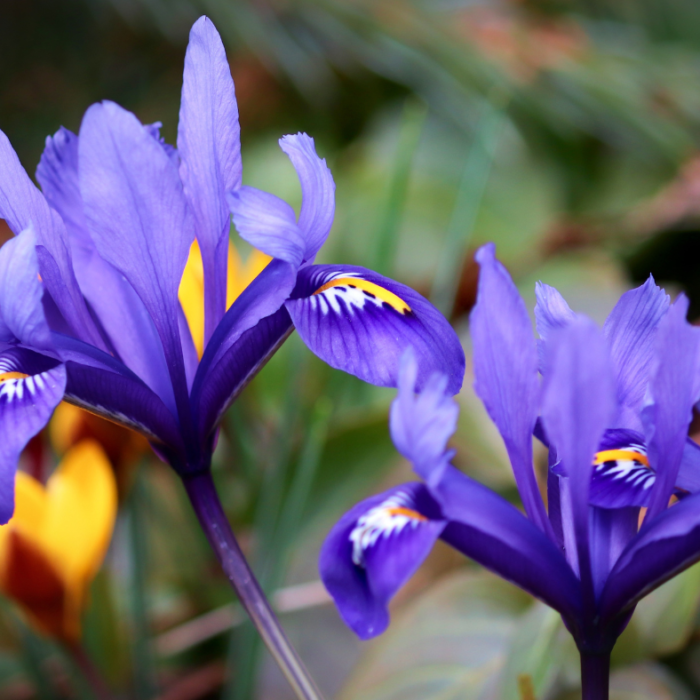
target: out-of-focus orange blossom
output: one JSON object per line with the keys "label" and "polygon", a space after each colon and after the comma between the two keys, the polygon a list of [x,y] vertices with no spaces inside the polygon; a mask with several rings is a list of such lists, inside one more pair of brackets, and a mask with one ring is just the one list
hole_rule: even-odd
{"label": "out-of-focus orange blossom", "polygon": [[113,467],[121,497],[127,492],[133,470],[143,454],[150,454],[150,448],[146,439],[138,433],[104,419],[66,402],[62,402],[55,411],[49,426],[49,434],[52,446],[58,455],[63,455],[73,446],[86,439],[95,440],[101,445]]}
{"label": "out-of-focus orange blossom", "polygon": [[17,472],[15,491],[16,506],[14,515],[7,525],[0,526],[0,588],[22,608],[31,623],[41,632],[69,644],[78,643],[81,631],[80,617],[86,603],[89,585],[101,565],[112,535],[117,509],[117,490],[114,475],[106,454],[97,442],[88,439],[70,449],[45,486],[24,472]]}
{"label": "out-of-focus orange blossom", "polygon": [[[201,360],[204,346],[204,278],[202,258],[198,243],[195,239],[192,245],[179,288],[179,299],[187,320],[198,355]],[[229,240],[226,308],[228,309],[242,292],[268,264],[272,258],[254,248],[244,263],[234,245]]]}

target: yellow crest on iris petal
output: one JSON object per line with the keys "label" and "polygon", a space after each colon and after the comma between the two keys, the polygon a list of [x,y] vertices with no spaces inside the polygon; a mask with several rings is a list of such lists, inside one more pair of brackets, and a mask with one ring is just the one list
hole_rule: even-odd
{"label": "yellow crest on iris petal", "polygon": [[[201,359],[204,347],[204,273],[200,247],[196,239],[191,246],[187,263],[181,279],[178,295],[199,357]],[[255,249],[250,254],[244,264],[234,245],[229,240],[227,272],[227,287],[226,310],[230,307],[242,292],[269,263],[271,257]]]}
{"label": "yellow crest on iris petal", "polygon": [[13,518],[5,525],[0,527],[0,588],[20,605],[34,624],[45,633],[69,643],[75,643],[81,635],[80,617],[85,605],[89,585],[101,564],[112,536],[117,509],[117,488],[111,466],[99,443],[92,441],[84,441],[69,450],[45,486],[27,474],[18,471],[15,488],[16,507]]}

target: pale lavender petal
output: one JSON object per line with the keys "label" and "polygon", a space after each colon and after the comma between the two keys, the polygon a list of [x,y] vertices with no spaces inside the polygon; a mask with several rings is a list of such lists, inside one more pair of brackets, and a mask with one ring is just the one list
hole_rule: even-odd
{"label": "pale lavender petal", "polygon": [[291,206],[276,196],[249,186],[245,186],[227,196],[234,223],[240,236],[256,248],[272,257],[280,259],[299,267],[304,259],[305,243],[302,233],[297,225],[295,213]]}
{"label": "pale lavender petal", "polygon": [[37,253],[42,280],[72,331],[77,337],[104,349],[104,344],[89,314],[75,278],[65,226],[60,216],[49,207],[44,197],[34,185],[22,167],[5,134],[0,131],[0,215],[16,235],[32,225],[36,234],[38,246]]}
{"label": "pale lavender petal", "polygon": [[186,423],[189,415],[186,376],[178,326],[178,288],[194,235],[190,216],[177,169],[162,147],[143,127],[133,115],[110,101],[90,107],[83,120],[79,142],[81,192],[92,236],[100,255],[124,275],[139,295],[150,315],[161,339],[174,388],[180,419]]}
{"label": "pale lavender petal", "polygon": [[561,294],[555,288],[538,281],[536,287],[536,299],[535,314],[537,331],[541,339],[546,340],[554,331],[565,327],[577,317]]}
{"label": "pale lavender petal", "polygon": [[496,258],[493,243],[478,249],[476,259],[480,266],[477,302],[470,315],[470,328],[473,344],[475,390],[501,434],[510,458],[517,485],[527,514],[543,531],[554,537],[547,517],[534,473],[532,438],[539,407],[538,353],[531,324],[525,305],[507,271]]}
{"label": "pale lavender petal", "polygon": [[80,289],[121,360],[161,397],[172,411],[175,407],[173,391],[161,342],[152,320],[141,300],[124,276],[98,254],[89,232],[80,192],[79,173],[79,139],[74,133],[62,128],[53,138],[49,137],[37,171],[37,177],[50,204],[66,222],[76,274]]}
{"label": "pale lavender petal", "polygon": [[593,614],[595,599],[591,566],[589,534],[589,496],[593,460],[604,433],[614,415],[616,405],[614,377],[607,346],[602,334],[592,321],[584,317],[578,317],[565,327],[553,333],[547,342],[546,374],[544,378],[542,415],[545,430],[569,479],[573,520],[578,556],[578,562],[587,614]]}
{"label": "pale lavender petal", "polygon": [[413,349],[408,349],[401,360],[398,384],[398,394],[391,407],[390,418],[390,427],[392,438],[397,449],[405,458],[412,462],[415,471],[432,487],[439,482],[455,451],[447,449],[447,443],[455,431],[459,412],[459,407],[452,397],[445,393],[448,378],[444,375],[436,374],[429,378],[424,388],[419,394],[415,394],[415,385],[418,373],[418,367]]}
{"label": "pale lavender petal", "polygon": [[698,358],[700,351],[700,337],[697,330],[686,322],[688,299],[680,295],[659,325],[655,350],[655,366],[650,369],[651,378],[650,391],[652,403],[644,408],[643,417],[649,460],[657,475],[647,516],[647,522],[666,508],[675,486],[686,443],[689,425],[692,418],[692,408],[697,398],[694,394],[694,378],[698,370]]}
{"label": "pale lavender petal", "polygon": [[700,446],[691,439],[687,437],[683,452],[683,456],[676,481],[677,488],[690,493],[695,493],[700,491]]}
{"label": "pale lavender petal", "polygon": [[242,170],[240,150],[240,133],[235,92],[225,51],[217,30],[207,17],[202,17],[192,26],[186,55],[178,132],[178,149],[181,160],[180,171],[187,200],[192,210],[196,235],[202,255],[205,279],[205,341],[208,341],[226,310],[227,249],[229,237],[230,217],[225,194],[240,187]]}
{"label": "pale lavender petal", "polygon": [[296,170],[300,181],[302,192],[302,204],[298,224],[305,240],[305,260],[311,262],[329,235],[334,218],[335,206],[335,183],[325,160],[318,157],[315,148],[314,139],[303,133],[288,135],[279,140],[280,146],[290,159]]}
{"label": "pale lavender petal", "polygon": [[628,427],[639,430],[641,426],[639,415],[649,380],[655,348],[655,339],[659,323],[669,309],[669,297],[650,277],[644,285],[624,293],[604,323],[604,333],[610,345],[610,352],[616,376],[617,386],[617,398],[621,413],[618,423],[622,427]]}
{"label": "pale lavender petal", "polygon": [[6,242],[0,250],[0,341],[7,342],[18,341],[22,344],[39,349],[51,348],[51,338],[42,303],[44,289],[39,277],[39,270],[35,247],[35,234],[31,226],[13,239]]}
{"label": "pale lavender petal", "polygon": [[361,267],[342,265],[313,265],[300,269],[297,284],[286,306],[302,339],[313,352],[330,365],[378,386],[397,386],[400,358],[408,347],[412,347],[418,364],[417,389],[422,390],[431,375],[437,372],[447,375],[446,393],[456,394],[462,385],[465,363],[464,354],[456,333],[438,310],[414,290]]}

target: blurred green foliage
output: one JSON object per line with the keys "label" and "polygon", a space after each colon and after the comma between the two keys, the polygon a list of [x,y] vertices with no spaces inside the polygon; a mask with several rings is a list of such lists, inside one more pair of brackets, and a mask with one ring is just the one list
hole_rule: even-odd
{"label": "blurred green foliage", "polygon": [[[337,217],[323,259],[372,266],[416,287],[451,314],[469,355],[466,313],[475,300],[476,270],[470,251],[492,239],[531,306],[537,278],[558,287],[574,307],[601,321],[622,291],[652,272],[674,292],[685,289],[691,297],[691,315],[700,316],[700,8],[695,0],[542,0],[463,2],[452,0],[4,0],[0,8],[0,123],[31,173],[47,136],[62,124],[77,131],[84,108],[97,99],[115,99],[147,122],[162,121],[164,137],[174,143],[184,54],[189,26],[203,12],[213,18],[227,45],[241,113],[245,181],[299,204],[300,194],[293,170],[275,144],[281,134],[303,130],[314,136],[337,181]],[[322,364],[293,336],[230,410],[222,429],[213,467],[225,507],[262,582],[276,601],[291,636],[325,693],[345,699],[519,698],[527,685],[539,700],[576,698],[578,679],[575,651],[557,616],[520,592],[439,547],[396,602],[393,627],[380,639],[362,646],[342,624],[317,585],[316,556],[324,535],[343,511],[370,492],[412,477],[388,438],[387,413],[393,392],[369,387]],[[156,460],[145,460],[124,503],[108,561],[94,585],[85,621],[85,646],[117,697],[166,700],[288,698],[288,691],[237,608],[174,475]],[[614,698],[690,698],[700,693],[699,570],[697,566],[645,599],[616,648]],[[57,647],[34,634],[8,602],[0,610],[0,694],[3,699],[90,697],[91,690]],[[467,372],[456,444],[458,466],[514,501],[518,498],[499,437],[473,392]]]}

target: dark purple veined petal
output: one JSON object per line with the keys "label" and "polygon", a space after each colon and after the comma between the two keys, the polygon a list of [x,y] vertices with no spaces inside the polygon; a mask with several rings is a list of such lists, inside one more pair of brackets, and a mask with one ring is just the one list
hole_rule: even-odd
{"label": "dark purple veined petal", "polygon": [[610,575],[600,601],[600,613],[604,624],[630,609],[643,597],[660,585],[700,559],[700,494],[694,494],[682,500],[664,511],[641,529],[639,533],[629,544],[618,560]]}
{"label": "dark purple veined petal", "polygon": [[153,442],[162,443],[169,449],[169,454],[180,458],[171,465],[176,468],[181,465],[185,451],[177,422],[160,398],[138,379],[94,366],[68,361],[65,364],[67,375],[65,391],[65,400],[106,419],[139,432]]}
{"label": "dark purple veined petal", "polygon": [[444,518],[450,522],[440,536],[444,541],[500,576],[516,584],[560,612],[569,621],[576,621],[580,614],[580,584],[557,545],[511,504],[494,492],[463,474],[453,467],[448,467],[439,485],[430,491],[439,504]]}
{"label": "dark purple veined petal", "polygon": [[398,451],[413,464],[414,469],[431,487],[439,482],[455,451],[447,449],[447,443],[455,431],[460,407],[446,392],[447,376],[437,373],[430,378],[420,394],[415,394],[415,387],[418,371],[417,363],[412,349],[408,349],[401,359],[398,383],[398,394],[391,407],[390,418],[390,428],[393,441]]}
{"label": "dark purple veined petal", "polygon": [[589,533],[589,496],[593,460],[604,433],[614,416],[616,407],[614,377],[607,346],[602,334],[592,321],[584,317],[578,317],[565,327],[554,332],[547,341],[545,363],[547,371],[544,377],[542,417],[545,430],[568,477],[573,523],[586,615],[594,615],[595,597],[591,565]]}
{"label": "dark purple veined petal", "polygon": [[291,206],[276,196],[253,187],[245,186],[228,194],[228,201],[236,229],[241,237],[259,250],[273,257],[299,267],[304,259],[305,243],[303,236],[296,222],[296,215]]}
{"label": "dark purple veined petal", "polygon": [[[256,326],[261,320],[279,311],[295,285],[296,271],[292,265],[280,260],[272,260],[247,287],[228,310],[205,349],[196,374],[191,393],[191,399],[199,427],[200,439],[208,437],[240,384],[268,353],[268,340],[274,348],[278,342],[271,338],[277,331],[266,328],[261,330],[260,341],[254,339],[254,334],[250,335],[251,344],[245,347],[238,342],[246,331]],[[286,326],[280,333],[285,337],[289,330]],[[262,353],[255,358],[255,352]]]}
{"label": "dark purple veined petal", "polygon": [[161,397],[171,410],[175,411],[175,400],[161,341],[153,323],[142,301],[124,276],[98,254],[89,232],[80,193],[79,172],[79,137],[62,127],[52,138],[48,137],[37,172],[37,176],[48,202],[61,216],[66,223],[76,275],[80,289],[107,336],[112,347],[123,363]]}
{"label": "dark purple veined petal", "polygon": [[91,233],[99,254],[124,275],[139,295],[150,315],[162,342],[175,393],[176,402],[184,430],[189,421],[189,405],[185,370],[178,325],[178,289],[194,235],[191,218],[177,169],[160,144],[133,115],[110,101],[89,107],[81,125],[79,145],[79,166],[80,188]]}
{"label": "dark purple veined petal", "polygon": [[183,443],[177,419],[158,396],[139,378],[117,359],[85,343],[54,333],[52,337],[55,350],[67,369],[66,400],[107,419],[143,433],[148,439],[170,445],[174,453],[184,452]]}
{"label": "dark purple veined petal", "polygon": [[25,349],[14,347],[0,351],[0,524],[6,523],[12,516],[14,509],[14,481],[19,456],[29,440],[45,426],[64,394],[66,375],[65,367],[52,359]]}
{"label": "dark purple veined petal", "polygon": [[13,232],[17,235],[32,225],[37,238],[37,253],[42,280],[75,336],[86,342],[90,342],[103,349],[104,345],[87,309],[77,283],[72,264],[65,226],[60,216],[49,207],[44,197],[34,185],[20,163],[5,134],[0,130],[0,161],[2,165],[0,172],[0,218],[5,219]]}
{"label": "dark purple veined petal", "polygon": [[4,244],[0,250],[0,342],[11,342],[16,340],[25,345],[39,349],[51,348],[51,338],[42,303],[44,291],[43,286],[39,279],[38,260],[36,255],[34,230],[30,227]]}
{"label": "dark purple veined petal", "polygon": [[313,265],[299,270],[297,284],[286,306],[302,339],[311,350],[332,367],[348,372],[369,383],[381,386],[397,386],[400,360],[405,350],[412,346],[418,365],[416,388],[420,391],[434,372],[447,374],[446,392],[456,394],[462,385],[465,363],[464,354],[456,334],[447,321],[437,309],[414,290],[361,267],[342,265]]}
{"label": "dark purple veined petal", "polygon": [[610,353],[616,375],[618,404],[622,412],[619,421],[620,425],[641,429],[639,414],[649,380],[655,348],[655,338],[659,323],[669,309],[669,297],[650,277],[645,284],[622,295],[605,322],[603,331],[610,345]]}
{"label": "dark purple veined petal", "polygon": [[290,159],[296,170],[300,181],[302,192],[302,204],[298,221],[298,226],[305,239],[304,261],[311,262],[329,235],[334,218],[335,208],[335,183],[325,160],[318,157],[315,148],[314,139],[303,133],[288,135],[280,139],[280,146]]}
{"label": "dark purple veined petal", "polygon": [[527,514],[543,531],[553,536],[535,477],[532,450],[532,438],[539,407],[538,355],[530,320],[524,303],[505,268],[496,258],[493,243],[479,249],[475,257],[480,266],[477,302],[470,315],[470,330],[472,334],[475,382],[474,388],[500,432],[509,455],[517,485]]}
{"label": "dark purple veined petal", "polygon": [[187,200],[193,213],[196,236],[201,250],[205,281],[205,344],[209,339],[226,311],[227,254],[230,222],[226,193],[238,189],[241,183],[240,129],[235,91],[224,47],[213,23],[206,17],[201,17],[192,27],[186,54],[178,132],[178,148],[181,160],[180,171]]}
{"label": "dark purple veined petal", "polygon": [[388,602],[413,574],[428,554],[445,526],[439,508],[424,485],[417,483],[408,483],[363,501],[343,516],[326,538],[319,557],[320,576],[344,620],[361,639],[368,639],[382,633],[389,624]]}
{"label": "dark purple veined petal", "polygon": [[197,418],[200,441],[204,444],[220,421],[223,415],[244,388],[286,339],[293,330],[292,320],[283,306],[277,312],[262,319],[254,326],[245,331],[240,337],[207,372],[198,395],[198,413]]}
{"label": "dark purple veined petal", "polygon": [[694,390],[695,377],[698,371],[698,356],[700,352],[700,331],[687,323],[686,316],[688,305],[688,299],[681,294],[677,299],[659,325],[655,350],[655,365],[650,372],[651,380],[649,389],[653,403],[644,407],[642,414],[650,463],[657,475],[647,516],[649,522],[666,508],[675,486],[686,443],[693,405],[697,399]]}

